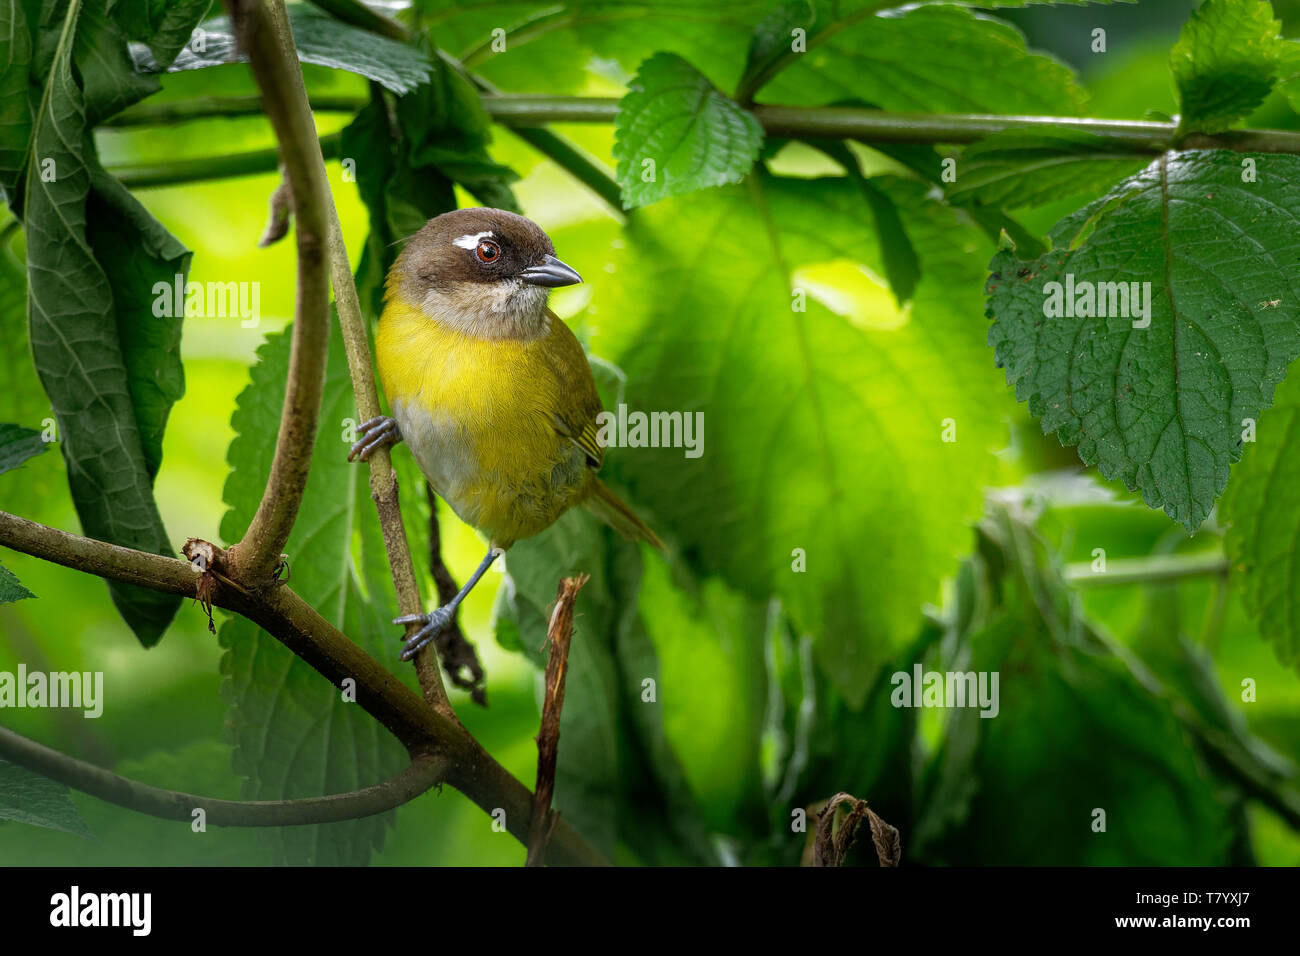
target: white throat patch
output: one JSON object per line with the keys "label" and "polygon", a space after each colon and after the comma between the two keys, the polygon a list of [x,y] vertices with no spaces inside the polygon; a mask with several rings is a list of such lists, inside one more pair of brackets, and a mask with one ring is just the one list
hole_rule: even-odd
{"label": "white throat patch", "polygon": [[478,233],[465,235],[452,240],[452,244],[457,247],[468,250],[474,250],[483,238],[494,237],[493,231],[484,231]]}

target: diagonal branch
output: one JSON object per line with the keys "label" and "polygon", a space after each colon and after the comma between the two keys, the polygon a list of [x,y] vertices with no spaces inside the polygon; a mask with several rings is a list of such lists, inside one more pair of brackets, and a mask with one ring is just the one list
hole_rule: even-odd
{"label": "diagonal branch", "polygon": [[118,806],[165,819],[191,821],[195,810],[204,810],[205,822],[217,826],[246,827],[291,826],[338,822],[375,815],[403,805],[442,783],[446,776],[446,758],[421,755],[395,776],[379,784],[348,793],[282,801],[235,801],[205,797],[147,785],[70,757],[0,726],[0,756],[31,771]]}
{"label": "diagonal branch", "polygon": [[[533,794],[494,759],[458,721],[435,711],[383,666],[319,614],[287,585],[255,594],[229,578],[228,553],[212,545],[209,569],[214,583],[208,593],[212,605],[241,614],[273,636],[339,688],[349,678],[355,681],[356,701],[400,740],[414,759],[421,756],[441,756],[447,759],[446,781],[487,812],[504,811],[507,830],[522,843],[527,841]],[[124,548],[65,532],[0,511],[0,545],[70,568],[196,599],[201,573],[184,561]],[[609,865],[600,854],[561,818],[552,838],[550,852],[556,862],[573,865]]]}

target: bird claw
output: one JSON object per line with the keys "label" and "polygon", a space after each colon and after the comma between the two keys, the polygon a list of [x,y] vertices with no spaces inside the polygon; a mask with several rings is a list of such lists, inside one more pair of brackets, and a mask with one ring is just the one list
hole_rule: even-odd
{"label": "bird claw", "polygon": [[451,622],[455,615],[455,607],[440,607],[428,614],[417,614],[394,618],[393,623],[399,625],[418,623],[423,625],[404,645],[399,656],[402,661],[410,661],[423,648],[437,637]]}
{"label": "bird claw", "polygon": [[357,426],[362,436],[349,448],[348,461],[360,460],[365,462],[376,449],[385,445],[392,445],[402,441],[402,436],[396,421],[390,416],[377,416]]}

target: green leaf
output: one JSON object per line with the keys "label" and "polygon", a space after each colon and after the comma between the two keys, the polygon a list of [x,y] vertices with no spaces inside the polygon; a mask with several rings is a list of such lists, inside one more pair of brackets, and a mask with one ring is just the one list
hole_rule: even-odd
{"label": "green leaf", "polygon": [[[86,99],[71,70],[72,36],[79,0],[72,0],[35,124],[24,198],[28,265],[30,338],[37,371],[55,412],[72,495],[86,535],[159,555],[172,553],[150,486],[160,458],[161,428],[180,372],[175,348],[180,317],[156,317],[150,305],[126,295],[119,303],[114,297],[156,277],[171,278],[178,260],[159,257],[180,247],[163,248],[159,226],[149,238],[142,233],[147,215],[110,185],[89,147]],[[113,581],[109,592],[123,617],[146,647],[158,642],[179,605],[180,598]],[[120,273],[110,277],[96,257],[94,243],[111,246],[114,241],[126,246],[111,253]],[[151,237],[154,247],[127,251]],[[97,212],[97,222],[88,225],[87,210]],[[110,209],[117,218],[99,216]]]}
{"label": "green leaf", "polygon": [[83,92],[87,127],[93,127],[128,106],[158,91],[161,87],[157,78],[137,72],[128,48],[127,37],[117,20],[109,12],[114,0],[74,0],[80,7],[73,55]]}
{"label": "green leaf", "polygon": [[1217,133],[1247,115],[1260,105],[1273,87],[1281,46],[1279,41],[1280,21],[1274,20],[1271,5],[1263,0],[1207,0],[1189,18],[1171,52],[1171,66],[1180,102],[1179,131],[1197,130]]}
{"label": "green leaf", "polygon": [[[288,14],[300,62],[354,73],[373,81],[398,94],[407,93],[428,79],[431,66],[428,56],[413,47],[342,22],[307,4],[289,4]],[[230,20],[224,15],[199,24],[201,39],[192,40],[181,50],[167,70],[171,72],[194,70],[235,62],[247,62],[247,57],[238,50]],[[146,53],[137,52],[137,63],[142,69],[161,70],[158,60]]]}
{"label": "green leaf", "polygon": [[673,54],[657,54],[642,65],[620,107],[616,123],[614,155],[618,162],[617,175],[626,209],[645,205],[666,197],[741,181],[752,167],[762,145],[763,129],[756,119],[717,90],[691,65]]}
{"label": "green leaf", "polygon": [[21,584],[17,577],[2,564],[0,564],[0,605],[15,602],[19,600],[37,597],[34,593]]}
{"label": "green leaf", "polygon": [[891,198],[863,175],[858,160],[844,143],[817,143],[818,147],[838,162],[861,191],[872,213],[885,267],[885,275],[900,307],[911,298],[920,276],[920,262],[907,234],[898,209]]}
{"label": "green leaf", "polygon": [[945,185],[950,201],[960,204],[973,204],[1011,209],[1045,204],[1083,193],[1094,196],[1149,164],[1149,157],[1122,151],[1099,135],[1073,131],[1033,132],[1012,129],[996,133],[964,149],[957,162],[955,182]]}
{"label": "green leaf", "polygon": [[79,816],[70,798],[68,787],[0,758],[0,821],[6,820],[65,832],[93,840],[94,836]]}
{"label": "green leaf", "polygon": [[[861,270],[883,271],[862,192],[846,179],[786,180],[755,176],[746,185],[656,205],[630,230],[626,255],[614,264],[619,281],[596,288],[601,327],[592,347],[627,371],[629,410],[702,412],[705,424],[702,455],[687,459],[682,449],[611,448],[604,467],[647,506],[650,522],[667,539],[676,539],[703,578],[716,575],[758,601],[779,594],[801,631],[812,634],[818,658],[853,709],[860,706],[881,664],[912,640],[921,610],[967,546],[962,524],[980,513],[979,484],[990,474],[1005,415],[979,331],[969,322],[979,296],[967,283],[980,273],[969,252],[982,244],[978,233],[943,204],[925,199],[925,185],[876,179],[898,208],[924,268],[909,312],[901,312]],[[942,441],[945,418],[954,420],[958,441]],[[795,548],[806,554],[807,572],[792,570]]]}
{"label": "green leaf", "polygon": [[[404,766],[404,750],[382,726],[280,643],[244,618],[232,617],[221,626],[223,693],[229,703],[235,771],[248,778],[245,794],[248,799],[284,799],[350,791],[380,782]],[[389,623],[397,609],[381,535],[370,498],[365,467],[347,463],[347,420],[355,421],[355,403],[337,321],[332,319],[329,360],[315,453],[298,518],[286,547],[295,591],[359,646],[409,680],[410,669],[399,664],[400,632]],[[265,488],[281,413],[290,352],[288,331],[267,337],[231,420],[236,434],[227,454],[231,469],[223,495],[230,509],[222,520],[221,535],[228,541],[240,540]],[[299,865],[365,865],[372,851],[382,846],[392,813],[342,823],[276,829],[274,843],[276,862]]]}
{"label": "green leaf", "polygon": [[45,451],[47,447],[39,431],[11,424],[0,424],[0,474],[17,467],[26,460]]}
{"label": "green leaf", "polygon": [[[514,624],[504,629],[522,641],[522,650],[541,668],[546,660],[541,649],[560,578],[584,572],[593,576],[578,597],[575,630],[570,653],[557,768],[555,805],[578,831],[612,860],[621,847],[630,851],[638,862],[664,865],[715,862],[699,810],[663,731],[664,709],[658,702],[667,691],[661,678],[659,658],[637,608],[642,557],[636,546],[617,540],[590,515],[577,511],[567,514],[544,533],[514,545],[506,558],[510,581],[497,610]],[[655,700],[644,700],[646,680],[654,681]],[[657,552],[647,560],[661,561]]]}
{"label": "green leaf", "polygon": [[[1093,631],[1030,531],[999,511],[983,526],[1003,567],[990,572],[983,593],[992,606],[976,620],[963,642],[970,649],[953,660],[931,657],[923,671],[959,671],[998,676],[997,715],[988,719],[971,707],[948,710],[943,743],[924,773],[919,817],[912,837],[913,859],[928,865],[980,865],[995,861],[1012,865],[1223,865],[1233,835],[1217,783],[1202,763],[1168,693]],[[1039,811],[1027,816],[1020,801],[1029,792],[1041,795]],[[1094,832],[1098,809],[1105,810],[1105,832]]]}
{"label": "green leaf", "polygon": [[156,63],[163,68],[169,67],[179,53],[190,41],[194,30],[212,5],[212,0],[175,0],[166,4],[160,20],[152,24],[147,42]]}
{"label": "green leaf", "polygon": [[[1274,388],[1300,350],[1300,305],[1286,265],[1294,254],[1293,222],[1300,213],[1300,159],[1289,156],[1258,157],[1257,181],[1245,183],[1241,156],[1218,150],[1164,157],[1102,198],[1059,222],[1051,234],[1052,251],[1027,264],[1002,251],[992,262],[987,313],[994,321],[988,338],[1018,397],[1064,445],[1078,444],[1080,459],[1142,494],[1145,501],[1194,532],[1228,481],[1229,465],[1241,456],[1240,423],[1270,405]],[[1119,289],[1096,284],[1137,282],[1149,309],[1149,328],[1131,303],[1126,311]],[[1065,317],[1065,300],[1077,313],[1076,300],[1087,310],[1128,314]],[[1089,290],[1096,293],[1093,307],[1082,300]]]}
{"label": "green leaf", "polygon": [[1292,375],[1276,391],[1276,405],[1259,418],[1255,443],[1246,454],[1226,492],[1221,509],[1223,519],[1231,525],[1225,536],[1225,548],[1232,562],[1247,612],[1256,620],[1264,637],[1272,641],[1280,661],[1292,667],[1300,663],[1300,606],[1294,597],[1300,590],[1300,565],[1296,554],[1300,531],[1300,377]]}
{"label": "green leaf", "polygon": [[31,28],[27,24],[22,0],[0,0],[0,35],[9,39],[0,46],[0,190],[7,202],[12,202],[26,158],[32,128],[31,117],[32,110],[29,76],[33,51]]}
{"label": "green leaf", "polygon": [[184,287],[192,253],[173,237],[118,180],[95,161],[90,167],[91,189],[87,205],[87,237],[96,259],[110,283],[117,329],[148,474],[155,478],[161,462],[163,436],[172,405],[185,394],[184,373],[180,350],[183,315],[156,316],[159,283],[169,288]]}
{"label": "green leaf", "polygon": [[750,86],[760,83],[764,102],[810,106],[856,98],[874,103],[885,109],[930,112],[974,112],[1079,115],[1087,99],[1069,67],[1049,57],[1028,52],[1022,33],[1007,24],[956,6],[930,5],[876,15],[871,4],[848,3],[831,17],[824,2],[805,6],[789,24],[807,30],[806,52],[795,52],[787,45],[777,62],[768,64]]}

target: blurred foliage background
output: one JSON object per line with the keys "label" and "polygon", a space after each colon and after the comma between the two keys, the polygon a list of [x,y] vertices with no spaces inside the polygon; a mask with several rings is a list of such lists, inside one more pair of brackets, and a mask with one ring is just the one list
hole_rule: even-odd
{"label": "blurred foliage background", "polygon": [[[460,620],[487,667],[489,708],[452,694],[460,717],[493,755],[531,786],[539,711],[538,631],[527,624],[570,565],[598,576],[583,597],[561,756],[560,810],[620,862],[797,863],[805,835],[790,831],[791,811],[847,789],[902,830],[904,863],[1300,864],[1300,838],[1274,806],[1223,768],[1232,758],[1285,775],[1300,752],[1300,684],[1245,615],[1236,590],[1218,576],[1071,590],[1058,570],[1105,547],[1108,559],[1222,552],[1214,521],[1193,537],[1122,488],[1086,471],[1016,403],[983,343],[982,272],[993,243],[975,229],[919,214],[907,221],[917,246],[965,227],[963,255],[925,264],[935,275],[917,298],[955,298],[949,327],[917,331],[877,279],[845,286],[828,272],[836,320],[863,342],[829,333],[820,359],[847,399],[830,413],[831,439],[852,483],[832,507],[808,490],[825,476],[765,473],[762,452],[745,446],[745,411],[789,398],[764,386],[791,346],[777,337],[729,349],[714,322],[745,320],[733,303],[762,282],[770,263],[746,255],[756,240],[742,192],[724,230],[709,229],[716,200],[695,196],[650,207],[636,226],[690,245],[690,254],[732,264],[722,280],[694,283],[644,243],[631,253],[620,217],[511,132],[494,127],[490,156],[519,174],[514,196],[588,282],[551,300],[595,355],[606,402],[705,411],[705,463],[672,450],[612,449],[608,471],[671,543],[733,491],[762,502],[759,513],[735,516],[733,536],[678,548],[669,562],[610,540],[578,514],[516,552],[465,601]],[[39,598],[0,607],[0,669],[104,671],[107,703],[98,721],[56,711],[6,710],[5,726],[149,784],[238,798],[219,646],[199,608],[186,602],[161,644],[145,652],[114,610],[103,582],[8,551],[4,561]],[[257,249],[275,175],[137,191],[147,208],[194,253],[191,280],[260,282],[262,322],[251,329],[230,318],[191,317],[184,325],[185,394],[172,411],[155,492],[170,537],[220,540],[232,417],[262,343],[293,314],[293,242]],[[1090,95],[1085,115],[1120,118],[1175,112],[1167,55],[1193,4],[1164,0],[1112,7],[1040,7],[996,12],[1074,70]],[[270,864],[276,852],[259,832],[213,829],[203,835],[72,794],[94,838],[0,822],[0,864]],[[553,43],[476,64],[505,91],[622,96],[630,78],[625,56],[671,46],[648,19],[610,27],[611,53],[600,57],[558,31]],[[401,807],[374,864],[522,864],[525,850],[459,793],[446,788]],[[267,123],[254,116],[95,134],[108,167],[272,147]],[[888,673],[922,660],[927,667],[1001,670],[1000,718],[890,708]],[[78,529],[60,455],[45,453],[0,480],[0,508],[56,527]],[[49,410],[26,352],[22,312],[8,305],[0,316],[0,419],[37,427]],[[244,65],[168,74],[154,102],[256,93]],[[336,160],[327,164],[354,266],[367,236],[367,211]],[[872,341],[913,335],[909,386],[942,365],[930,394],[900,394]],[[759,597],[763,580],[806,547],[810,579],[838,570],[817,602],[797,588]],[[444,557],[462,581],[482,556],[478,536],[441,509]],[[814,243],[824,210],[812,193],[784,195],[774,187],[771,204]],[[774,173],[803,178],[837,171],[812,150],[792,144],[769,158]],[[575,123],[555,127],[613,170],[614,127]],[[833,538],[838,509],[878,512],[879,536],[817,548]],[[364,79],[311,65],[304,70],[312,95],[368,95]],[[690,354],[729,363],[713,401],[696,393]],[[943,406],[956,409],[963,458],[946,465],[935,439]],[[427,504],[404,450],[402,502],[414,527],[427,522]],[[1021,221],[1037,235],[1080,204],[1077,197],[1023,211]],[[603,698],[580,683],[614,677],[626,677],[623,705],[581,713]],[[470,46],[471,24],[435,17],[434,38],[453,52]],[[1300,129],[1286,104],[1270,98],[1251,125]],[[894,432],[884,444],[858,408],[874,408]],[[1287,36],[1300,33],[1300,3],[1280,3]],[[350,116],[319,113],[321,134],[342,130]],[[658,682],[653,706],[634,698],[644,676]],[[922,512],[946,523],[941,539],[926,540]],[[1092,807],[1107,808],[1109,833],[1091,832]],[[715,350],[689,354],[680,338],[694,333]],[[681,355],[684,371],[638,387]],[[1107,29],[1107,53],[1090,52],[1092,28]],[[709,456],[731,455],[735,470],[706,471]],[[337,444],[319,444],[316,455],[345,455],[342,421]],[[21,265],[22,236],[14,235],[2,253]],[[1257,700],[1242,702],[1242,678],[1256,681]],[[637,707],[656,708],[652,729],[640,725]]]}

